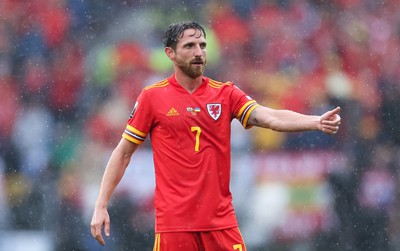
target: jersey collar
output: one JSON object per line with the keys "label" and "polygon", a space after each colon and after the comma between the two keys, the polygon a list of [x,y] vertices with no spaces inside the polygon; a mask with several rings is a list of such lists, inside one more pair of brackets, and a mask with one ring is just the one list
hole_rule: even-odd
{"label": "jersey collar", "polygon": [[175,77],[175,73],[168,78],[168,82],[175,88],[180,92],[181,92],[192,95],[199,95],[203,93],[208,85],[208,78],[204,76],[202,76],[202,84],[191,94],[178,83]]}

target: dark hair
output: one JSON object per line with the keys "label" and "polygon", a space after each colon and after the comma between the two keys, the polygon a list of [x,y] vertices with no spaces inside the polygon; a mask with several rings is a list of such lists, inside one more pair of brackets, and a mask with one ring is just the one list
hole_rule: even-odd
{"label": "dark hair", "polygon": [[179,39],[182,37],[184,31],[188,29],[195,29],[201,31],[204,36],[206,39],[206,34],[204,29],[200,24],[195,21],[183,21],[185,22],[181,22],[170,24],[166,30],[164,34],[163,41],[165,47],[170,47],[174,49],[175,50]]}

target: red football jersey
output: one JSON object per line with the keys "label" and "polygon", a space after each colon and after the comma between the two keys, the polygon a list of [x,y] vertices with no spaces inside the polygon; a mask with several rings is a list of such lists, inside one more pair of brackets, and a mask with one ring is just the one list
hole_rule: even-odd
{"label": "red football jersey", "polygon": [[153,150],[156,182],[155,194],[156,232],[197,231],[205,231],[222,229],[238,226],[232,203],[232,196],[229,188],[230,176],[230,145],[231,121],[236,118],[248,129],[247,121],[250,113],[259,105],[231,82],[223,83],[204,77],[201,85],[191,94],[176,82],[175,76],[167,79],[145,88],[138,98],[123,135],[125,139],[137,144],[142,144],[149,133]]}

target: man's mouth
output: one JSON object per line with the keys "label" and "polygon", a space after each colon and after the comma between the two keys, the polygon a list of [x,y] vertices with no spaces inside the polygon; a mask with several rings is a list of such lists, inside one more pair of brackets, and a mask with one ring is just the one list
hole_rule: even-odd
{"label": "man's mouth", "polygon": [[204,65],[204,62],[203,61],[196,61],[191,63],[194,65],[200,66]]}
{"label": "man's mouth", "polygon": [[195,65],[204,65],[204,61],[202,60],[193,60],[191,63]]}

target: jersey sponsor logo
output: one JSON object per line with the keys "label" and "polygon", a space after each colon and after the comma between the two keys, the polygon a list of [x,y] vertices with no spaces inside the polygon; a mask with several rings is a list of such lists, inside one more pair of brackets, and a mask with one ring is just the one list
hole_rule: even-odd
{"label": "jersey sponsor logo", "polygon": [[171,108],[166,114],[166,116],[175,116],[179,115],[179,113],[175,108]]}
{"label": "jersey sponsor logo", "polygon": [[200,112],[200,108],[196,107],[195,108],[191,107],[187,107],[187,111],[191,113],[192,115],[196,116],[197,113]]}
{"label": "jersey sponsor logo", "polygon": [[138,102],[136,102],[132,111],[129,118],[131,119],[136,111],[138,106]]}
{"label": "jersey sponsor logo", "polygon": [[219,103],[214,103],[212,104],[207,104],[207,109],[208,113],[214,120],[218,120],[222,112],[222,105]]}

